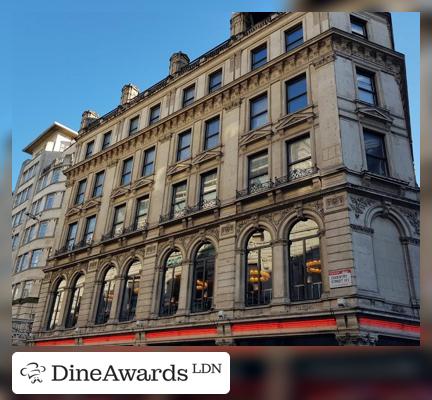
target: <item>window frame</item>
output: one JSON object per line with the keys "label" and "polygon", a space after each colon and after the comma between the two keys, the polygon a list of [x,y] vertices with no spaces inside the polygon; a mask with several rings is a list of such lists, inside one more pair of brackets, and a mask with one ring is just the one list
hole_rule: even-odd
{"label": "window frame", "polygon": [[[195,101],[196,93],[196,86],[194,82],[193,84],[189,85],[183,89],[182,94],[182,108],[184,108],[190,105]],[[187,96],[185,96],[189,93],[193,93],[193,95],[192,96],[187,98]]]}
{"label": "window frame", "polygon": [[[259,151],[251,154],[247,156],[247,185],[248,191],[252,185],[256,186],[258,184],[256,183],[251,183],[252,180],[258,178],[256,177],[261,177],[267,175],[267,179],[266,182],[270,180],[269,168],[270,166],[269,152],[268,149],[266,149]],[[266,174],[257,175],[255,176],[251,176],[251,163],[252,159],[257,158],[263,155],[266,154],[267,156],[267,170]],[[262,182],[261,185],[263,184]]]}
{"label": "window frame", "polygon": [[[179,162],[187,160],[192,157],[191,156],[192,152],[191,153],[192,147],[192,129],[190,128],[178,134],[177,140],[176,161],[177,162]],[[189,136],[189,144],[186,146],[181,147],[182,145],[182,138],[187,137],[185,136]],[[181,153],[185,151],[188,150],[188,155],[189,156],[181,158]]]}
{"label": "window frame", "polygon": [[[65,246],[68,250],[72,250],[76,242],[78,230],[78,221],[76,221],[69,224],[68,223],[68,228],[66,234]],[[72,232],[74,228],[75,231],[72,238],[71,233]]]}
{"label": "window frame", "polygon": [[[150,204],[150,199],[148,195],[146,195],[136,199],[136,205],[133,224],[134,230],[141,229],[143,229],[147,223],[149,208]],[[146,212],[142,214],[140,214],[140,202],[144,202],[142,201],[147,201],[147,205]],[[140,218],[144,217],[145,215],[145,221],[143,225],[141,227],[140,222]]]}
{"label": "window frame", "polygon": [[[153,175],[155,170],[156,152],[156,146],[152,146],[144,150],[143,155],[143,162],[141,172],[141,177],[147,177]],[[150,162],[148,162],[148,157],[152,152],[153,154],[153,160]],[[146,173],[145,171],[149,165],[150,167],[151,165],[151,171],[150,173]]]}
{"label": "window frame", "polygon": [[[95,319],[95,325],[101,325],[106,324],[109,320],[112,308],[113,302],[112,298],[110,301],[110,293],[114,294],[115,290],[116,282],[116,268],[112,265],[104,270],[102,282],[100,286],[99,295],[97,299],[97,305]],[[113,276],[107,280],[107,276],[110,271],[113,271]]]}
{"label": "window frame", "polygon": [[[300,164],[306,161],[310,160],[310,166],[311,170],[314,168],[312,156],[312,141],[311,136],[309,132],[307,132],[291,138],[285,141],[286,156],[287,176],[289,181],[294,180],[302,176],[296,177],[292,177],[290,172],[290,168],[295,165]],[[294,143],[298,142],[305,139],[309,139],[310,150],[310,154],[308,157],[304,157],[296,161],[292,161],[290,158],[290,146]]]}
{"label": "window frame", "polygon": [[86,160],[90,158],[93,154],[94,150],[94,146],[95,142],[96,141],[92,140],[88,142],[87,141],[86,146],[85,156],[84,159]]}
{"label": "window frame", "polygon": [[[103,194],[103,189],[105,177],[105,170],[103,170],[96,173],[94,179],[92,194],[92,198],[97,198],[102,196]],[[100,183],[98,183],[99,177],[101,177],[102,175],[102,182]],[[100,193],[97,192],[100,190]]]}
{"label": "window frame", "polygon": [[[199,198],[199,204],[200,208],[204,208],[205,202],[210,202],[210,205],[213,201],[214,203],[217,199],[218,193],[218,171],[217,169],[214,169],[207,171],[200,174]],[[207,193],[204,193],[204,190],[205,178],[211,176],[211,175],[215,175],[216,185],[215,184],[215,189]],[[210,200],[204,200],[204,196],[208,194],[209,193],[214,193],[214,198]]]}
{"label": "window frame", "polygon": [[[268,124],[269,122],[269,103],[268,92],[266,91],[254,97],[249,100],[249,129],[250,131],[258,129]],[[266,107],[265,111],[262,111],[257,114],[252,114],[253,110],[253,104],[263,98],[267,99],[266,100]],[[261,125],[253,126],[253,120],[254,120],[260,117],[265,114],[266,116],[266,122]]]}
{"label": "window frame", "polygon": [[[129,184],[132,182],[133,166],[133,155],[132,157],[128,157],[128,158],[123,160],[122,165],[121,173],[120,178],[120,186],[124,186]],[[129,163],[130,161],[130,170],[129,172],[125,172],[126,164]],[[125,178],[126,176],[130,176],[128,182],[125,182]]]}
{"label": "window frame", "polygon": [[[357,36],[361,37],[365,39],[368,39],[368,34],[367,27],[368,21],[365,20],[354,15],[350,14],[350,27],[351,33]],[[363,34],[361,34],[353,30],[353,24],[361,27],[363,32]]]}
{"label": "window frame", "polygon": [[[222,87],[223,75],[223,70],[224,69],[220,68],[208,74],[208,84],[207,91],[208,89],[208,94],[212,93],[218,90]],[[215,76],[219,76],[220,74],[220,81],[218,84],[214,85],[214,83],[212,86],[212,80]]]}
{"label": "window frame", "polygon": [[[220,146],[220,138],[221,124],[221,120],[220,115],[217,115],[213,117],[204,121],[204,142],[203,151],[205,151],[213,149],[219,146]],[[217,132],[210,135],[208,134],[208,130],[209,124],[217,120],[218,122],[218,127]],[[210,147],[208,144],[210,139],[215,138],[213,137],[217,137],[217,144],[214,146]]]}
{"label": "window frame", "polygon": [[[112,223],[111,224],[111,230],[112,235],[120,235],[124,230],[124,226],[126,218],[126,212],[127,208],[126,207],[126,203],[122,203],[115,206],[114,206]],[[124,213],[123,220],[119,222],[120,221],[116,221],[120,209],[124,209]],[[116,227],[120,227],[120,228],[117,232]]]}
{"label": "window frame", "polygon": [[[216,251],[214,245],[210,241],[206,241],[199,246],[196,250],[193,260],[192,289],[190,305],[190,313],[196,313],[210,311],[213,306],[215,275]],[[213,249],[213,254],[202,258],[198,258],[199,252],[204,245],[211,245]],[[201,298],[198,298],[199,291],[198,286],[199,281],[201,281],[203,294]],[[210,296],[204,296],[204,291],[206,290],[210,292]],[[206,282],[210,281],[209,277],[213,278],[211,286]],[[202,271],[198,270],[202,267]],[[202,277],[202,280],[198,279]],[[207,287],[204,285],[207,283]],[[209,291],[209,285],[211,289]]]}
{"label": "window frame", "polygon": [[[170,212],[170,216],[172,217],[176,217],[177,215],[181,215],[187,207],[188,184],[187,180],[183,180],[172,184],[171,193]],[[183,201],[179,203],[175,203],[175,199],[178,189],[178,188],[182,187],[183,186],[185,187],[185,191],[184,206],[180,211],[175,211],[176,204],[177,205],[183,203]]]}
{"label": "window frame", "polygon": [[[178,309],[178,305],[180,296],[182,274],[184,273],[183,268],[183,256],[180,250],[175,249],[167,255],[163,264],[163,270],[161,276],[161,285],[159,307],[158,313],[160,317],[166,316],[170,316],[175,315]],[[174,265],[168,265],[168,261],[174,253],[179,253],[180,257],[181,257],[180,262]],[[173,305],[166,307],[164,300],[169,292],[170,295],[169,297],[171,300],[176,292],[178,292],[177,298]],[[165,285],[167,273],[171,271],[172,282],[169,288],[169,291],[165,292]],[[177,283],[175,279],[174,280],[176,270],[180,270],[180,277]]]}
{"label": "window frame", "polygon": [[[93,240],[94,235],[96,228],[97,218],[96,214],[86,217],[85,223],[83,236],[83,240],[85,244],[91,244]],[[89,229],[91,223],[94,223],[91,232]]]}
{"label": "window frame", "polygon": [[[363,103],[374,106],[379,106],[379,99],[377,91],[376,72],[368,70],[358,66],[355,67],[356,76],[356,80],[357,100]],[[364,88],[360,88],[359,79],[358,80],[359,75],[370,79],[370,82],[372,89],[370,90]],[[372,103],[361,98],[361,93],[367,93],[372,96],[373,99]]]}
{"label": "window frame", "polygon": [[[285,81],[285,93],[286,105],[285,110],[287,115],[295,113],[304,109],[308,107],[309,105],[308,81],[307,73],[303,72]],[[290,86],[304,80],[305,86],[305,91],[291,98],[289,96],[289,88]],[[301,98],[305,98],[306,100],[305,105],[290,111],[290,104]]]}
{"label": "window frame", "polygon": [[[84,203],[85,199],[85,195],[87,184],[87,178],[84,178],[77,183],[77,188],[74,200],[74,205],[80,205]],[[82,196],[82,200],[81,198]]]}
{"label": "window frame", "polygon": [[[128,132],[128,136],[131,136],[135,134],[139,131],[139,122],[140,116],[138,115],[135,116],[129,119],[129,125]],[[136,121],[136,125],[134,128],[133,125]]]}
{"label": "window frame", "polygon": [[[44,220],[44,221],[40,221],[37,232],[36,238],[43,238],[47,237],[46,233],[48,229],[49,220]],[[44,226],[45,227],[43,232],[44,234],[44,236],[42,236],[40,235],[42,226]]]}
{"label": "window frame", "polygon": [[[287,52],[291,51],[300,46],[304,43],[304,34],[303,23],[301,22],[284,31],[285,52]],[[288,36],[300,30],[301,30],[302,34],[301,39],[298,39],[290,43],[288,43]]]}
{"label": "window frame", "polygon": [[[112,131],[112,130],[109,131],[104,133],[102,138],[101,151],[105,150],[106,149],[111,145]],[[109,138],[108,143],[106,143],[106,139],[107,137]]]}
{"label": "window frame", "polygon": [[[139,260],[135,260],[130,263],[125,272],[120,305],[119,320],[120,322],[124,322],[131,321],[135,320],[137,304],[138,297],[139,293],[134,296],[133,292],[136,287],[139,291],[139,288],[141,278],[142,266],[141,262]],[[136,262],[140,262],[140,268],[137,272],[133,274],[129,274],[132,267]],[[128,282],[132,282],[131,290],[127,291],[128,286]],[[128,296],[128,294],[133,293]]]}
{"label": "window frame", "polygon": [[[70,296],[69,303],[66,308],[67,312],[66,313],[65,328],[72,328],[76,326],[78,319],[84,288],[85,282],[85,276],[82,272],[75,277]],[[82,283],[78,287],[78,282],[82,277],[83,279]]]}
{"label": "window frame", "polygon": [[[149,119],[148,126],[154,125],[156,122],[160,120],[161,108],[161,103],[160,103],[153,105],[149,110]],[[156,110],[158,110],[158,116],[156,117],[152,117],[153,113]]]}
{"label": "window frame", "polygon": [[[250,59],[251,71],[255,70],[266,64],[269,60],[268,59],[268,47],[267,42],[264,42],[250,50]],[[254,60],[254,57],[263,49],[265,49],[265,57],[261,58],[257,60]]]}
{"label": "window frame", "polygon": [[[381,176],[385,176],[389,177],[390,173],[388,157],[385,140],[385,134],[383,134],[367,128],[363,128],[363,132],[364,152],[366,161],[367,171]],[[374,137],[378,138],[382,147],[382,152],[384,155],[382,158],[373,154],[368,154],[365,138],[366,135],[374,136]],[[368,157],[378,160],[383,163],[385,172],[384,174],[371,170],[368,161]]]}

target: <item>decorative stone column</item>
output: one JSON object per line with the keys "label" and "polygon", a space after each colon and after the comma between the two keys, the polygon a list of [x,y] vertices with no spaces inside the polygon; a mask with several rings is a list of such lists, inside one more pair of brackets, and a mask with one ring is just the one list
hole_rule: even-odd
{"label": "decorative stone column", "polygon": [[284,259],[284,251],[287,244],[287,240],[280,239],[272,242],[272,299],[272,305],[282,304],[286,302],[286,271]]}
{"label": "decorative stone column", "polygon": [[189,279],[190,271],[192,267],[192,262],[189,260],[184,260],[182,264],[182,270],[180,287],[178,305],[177,314],[180,315],[189,312],[190,306],[188,300]]}
{"label": "decorative stone column", "polygon": [[121,299],[119,297],[121,289],[124,283],[125,278],[122,276],[117,275],[114,279],[115,284],[114,288],[113,301],[111,305],[110,314],[109,318],[107,323],[113,323],[118,322],[118,311],[119,303],[121,303]]}

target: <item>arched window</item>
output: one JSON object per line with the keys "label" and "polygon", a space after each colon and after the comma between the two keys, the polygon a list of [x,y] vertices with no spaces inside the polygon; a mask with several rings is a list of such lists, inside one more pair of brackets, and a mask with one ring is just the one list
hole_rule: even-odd
{"label": "arched window", "polygon": [[321,297],[322,286],[320,248],[319,227],[313,220],[308,219],[296,223],[291,230],[289,236],[289,255],[290,295],[291,301],[300,301],[318,299]]}
{"label": "arched window", "polygon": [[81,301],[83,290],[85,279],[85,277],[82,273],[76,280],[72,291],[71,298],[69,305],[69,308],[67,314],[66,324],[66,328],[70,328],[75,326],[78,318]]}
{"label": "arched window", "polygon": [[176,313],[178,306],[182,268],[182,257],[180,251],[173,251],[169,256],[166,261],[163,274],[160,313],[161,316],[168,315],[172,315]]}
{"label": "arched window", "polygon": [[246,288],[245,305],[250,306],[270,304],[272,296],[272,254],[271,237],[268,231],[261,229],[256,229],[250,236],[247,243],[246,252]]}
{"label": "arched window", "polygon": [[48,320],[47,329],[51,330],[57,327],[61,324],[60,315],[63,302],[66,285],[66,281],[62,278],[57,284],[52,296],[52,300],[51,307]]}
{"label": "arched window", "polygon": [[96,324],[103,324],[107,322],[109,318],[112,303],[114,294],[116,269],[112,267],[106,271],[102,285],[99,297],[97,313],[96,318]]}
{"label": "arched window", "polygon": [[135,260],[129,267],[127,272],[126,277],[124,284],[123,296],[120,314],[120,321],[129,321],[134,319],[135,315],[137,301],[138,295],[140,278],[141,266],[141,261]]}
{"label": "arched window", "polygon": [[215,249],[211,243],[203,243],[197,252],[194,261],[194,274],[192,292],[191,312],[195,312],[208,311],[212,307],[213,299],[214,274],[215,258]]}

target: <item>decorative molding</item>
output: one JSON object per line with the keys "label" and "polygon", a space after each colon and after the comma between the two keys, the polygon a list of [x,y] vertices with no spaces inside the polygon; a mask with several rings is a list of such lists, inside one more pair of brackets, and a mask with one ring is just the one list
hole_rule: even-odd
{"label": "decorative molding", "polygon": [[232,236],[235,232],[235,223],[233,222],[225,224],[219,226],[220,232],[220,237],[223,238]]}
{"label": "decorative molding", "polygon": [[131,191],[130,185],[126,185],[128,186],[122,186],[115,189],[113,191],[111,194],[111,199],[113,199],[121,196],[126,195]]}
{"label": "decorative molding", "polygon": [[411,225],[417,235],[420,235],[420,221],[418,215],[419,214],[415,211],[408,210],[401,208],[400,209],[403,214],[407,219]]}
{"label": "decorative molding", "polygon": [[218,148],[205,151],[199,154],[195,157],[194,157],[192,161],[192,165],[198,165],[204,163],[208,161],[222,157],[223,153],[221,151],[219,146]]}
{"label": "decorative molding", "polygon": [[350,226],[352,229],[352,230],[363,233],[372,234],[374,233],[374,230],[371,228],[370,228],[363,226],[354,224],[350,224]]}
{"label": "decorative molding", "polygon": [[408,237],[401,237],[400,239],[402,243],[406,244],[410,244],[418,246],[420,246],[420,240],[416,238]]}
{"label": "decorative molding", "polygon": [[[276,132],[282,131],[303,122],[312,122],[315,117],[315,113],[312,111],[308,111],[304,110],[302,111],[296,112],[292,114],[289,114],[279,120],[277,124],[272,129]],[[313,107],[308,107],[311,109]]]}
{"label": "decorative molding", "polygon": [[131,184],[131,189],[136,191],[137,190],[148,185],[151,190],[151,188],[154,182],[154,179],[149,177],[142,177]]}
{"label": "decorative molding", "polygon": [[313,64],[316,70],[317,69],[327,64],[336,60],[336,55],[333,53],[328,53],[318,58]]}
{"label": "decorative molding", "polygon": [[337,195],[325,198],[325,200],[324,207],[326,211],[329,210],[340,208],[346,206],[346,195],[344,194],[339,194],[341,195]]}
{"label": "decorative molding", "polygon": [[248,132],[240,136],[239,141],[240,147],[245,147],[257,141],[265,138],[265,139],[269,140],[273,134],[272,130],[269,126],[268,128],[264,128],[255,130],[250,132]]}
{"label": "decorative molding", "polygon": [[358,197],[350,196],[350,210],[355,212],[355,217],[358,218],[365,211],[365,209],[369,207],[375,203],[372,199],[362,197]]}
{"label": "decorative molding", "polygon": [[191,166],[192,165],[190,161],[189,162],[185,162],[181,161],[183,162],[178,162],[175,164],[170,166],[167,170],[166,175],[172,175],[189,169]]}

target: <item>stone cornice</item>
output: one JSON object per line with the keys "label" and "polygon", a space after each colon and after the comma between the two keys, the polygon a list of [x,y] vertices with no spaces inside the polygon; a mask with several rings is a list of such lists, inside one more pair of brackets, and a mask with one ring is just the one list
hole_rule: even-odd
{"label": "stone cornice", "polygon": [[164,118],[154,125],[143,128],[134,135],[123,139],[102,152],[97,153],[92,157],[76,164],[64,171],[68,179],[87,173],[91,167],[101,164],[105,161],[122,157],[139,145],[145,146],[160,141],[167,140],[176,132],[189,125],[195,120],[200,119],[223,109],[230,109],[240,104],[241,100],[260,87],[265,88],[270,84],[310,64],[321,65],[321,60],[327,60],[330,54],[352,56],[354,49],[358,51],[357,57],[362,56],[368,61],[390,70],[394,73],[400,72],[399,64],[403,62],[403,55],[385,47],[360,39],[338,29],[333,28],[303,43],[295,52],[285,53],[270,61],[262,67],[246,74],[226,85],[219,91],[208,95],[198,100],[188,107],[179,110]]}

